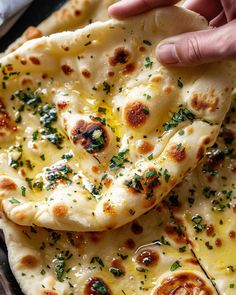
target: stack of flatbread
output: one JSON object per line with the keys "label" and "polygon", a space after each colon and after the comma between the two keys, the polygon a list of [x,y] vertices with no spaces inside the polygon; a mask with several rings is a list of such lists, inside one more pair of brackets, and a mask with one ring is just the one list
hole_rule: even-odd
{"label": "stack of flatbread", "polygon": [[206,29],[208,25],[205,19],[199,15],[176,6],[154,10],[144,14],[124,20],[109,19],[106,7],[117,1],[97,0],[75,0],[69,2],[36,28],[29,28],[2,56],[0,62],[0,169],[1,228],[4,233],[11,268],[23,292],[28,295],[123,295],[141,294],[160,295],[230,295],[236,293],[236,258],[234,251],[236,244],[236,210],[235,193],[236,153],[235,100],[234,89],[236,81],[233,62],[221,62],[189,68],[167,68],[158,63],[155,57],[155,48],[164,38],[186,32]]}

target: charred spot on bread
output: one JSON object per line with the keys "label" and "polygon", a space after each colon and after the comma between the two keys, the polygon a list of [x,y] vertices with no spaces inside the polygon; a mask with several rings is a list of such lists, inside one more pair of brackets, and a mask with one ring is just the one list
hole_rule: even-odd
{"label": "charred spot on bread", "polygon": [[28,58],[30,59],[29,60],[35,65],[40,65],[40,61],[39,58],[35,57],[36,56],[32,56]]}
{"label": "charred spot on bread", "polygon": [[38,260],[35,256],[29,255],[27,255],[23,257],[20,260],[20,267],[25,268],[31,269],[36,267],[38,264]]}
{"label": "charred spot on bread", "polygon": [[189,272],[182,272],[175,275],[171,276],[167,278],[162,281],[160,286],[156,289],[154,294],[156,295],[171,294],[175,295],[180,294],[197,294],[212,295],[214,294],[211,288],[207,286],[206,282],[199,276],[196,274]]}
{"label": "charred spot on bread", "polygon": [[6,177],[2,177],[1,179],[0,177],[0,189],[10,191],[16,191],[17,187],[16,183],[12,180],[11,179]]}
{"label": "charred spot on bread", "polygon": [[137,263],[142,265],[146,267],[151,267],[156,266],[159,260],[159,256],[158,253],[157,253],[152,250],[146,249],[139,253],[139,254],[136,259]]}
{"label": "charred spot on bread", "polygon": [[181,143],[173,146],[172,146],[168,152],[170,156],[174,161],[178,162],[182,162],[186,157],[186,149]]}
{"label": "charred spot on bread", "polygon": [[54,206],[53,209],[53,213],[55,217],[62,218],[66,217],[68,213],[68,206],[64,204],[58,204]]}
{"label": "charred spot on bread", "polygon": [[61,68],[65,75],[70,75],[75,71],[68,65],[65,64],[61,66]]}
{"label": "charred spot on bread", "polygon": [[76,126],[72,131],[72,140],[74,144],[80,143],[86,151],[92,154],[102,152],[108,144],[109,139],[108,138],[108,134],[103,124],[99,122],[89,122],[89,123],[83,120],[81,120],[77,122]]}
{"label": "charred spot on bread", "polygon": [[125,120],[128,126],[132,128],[138,128],[145,124],[150,115],[150,112],[148,107],[143,103],[139,101],[137,101],[130,104],[127,104],[124,111]]}
{"label": "charred spot on bread", "polygon": [[104,290],[101,292],[103,292],[102,294],[108,295],[112,295],[112,293],[106,282],[100,278],[96,277],[92,277],[94,278],[89,278],[87,282],[86,283],[83,294],[86,295],[100,295],[101,293],[100,289],[101,290]]}
{"label": "charred spot on bread", "polygon": [[126,49],[124,47],[120,47],[115,49],[114,54],[113,56],[109,58],[109,64],[112,66],[116,66],[118,64],[126,64],[128,61],[130,57],[130,52]]}
{"label": "charred spot on bread", "polygon": [[202,94],[193,93],[191,100],[191,107],[198,111],[203,110],[207,110],[208,108],[211,112],[215,112],[218,106],[219,102],[219,98],[215,96],[214,91],[209,95],[208,93]]}

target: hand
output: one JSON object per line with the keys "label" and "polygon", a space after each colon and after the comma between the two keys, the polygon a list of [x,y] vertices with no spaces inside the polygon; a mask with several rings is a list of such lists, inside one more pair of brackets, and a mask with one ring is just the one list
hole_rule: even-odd
{"label": "hand", "polygon": [[[189,0],[185,3],[184,7],[199,13],[205,17],[213,27],[206,30],[196,32],[186,33],[163,40],[157,49],[157,59],[164,65],[183,66],[201,64],[215,61],[232,59],[236,58],[236,0]],[[177,4],[178,0],[124,0],[109,7],[109,13],[112,17],[119,18],[125,18],[139,14],[150,10],[154,8]]]}

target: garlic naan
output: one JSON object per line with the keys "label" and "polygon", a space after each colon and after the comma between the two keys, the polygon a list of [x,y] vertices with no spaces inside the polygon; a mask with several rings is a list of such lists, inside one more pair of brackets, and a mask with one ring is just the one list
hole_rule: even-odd
{"label": "garlic naan", "polygon": [[9,261],[13,272],[24,293],[28,295],[130,295],[194,294],[199,295],[216,295],[214,288],[201,269],[185,241],[179,228],[164,206],[160,206],[130,224],[115,230],[96,233],[84,233],[53,231],[37,227],[25,227],[16,225],[4,218],[0,220],[0,225],[4,232],[8,250]]}
{"label": "garlic naan", "polygon": [[203,156],[206,148],[214,143],[222,121],[229,107],[232,88],[231,68],[229,63],[220,63],[185,69],[171,69],[161,66],[155,59],[155,48],[160,41],[168,36],[190,31],[204,29],[208,26],[202,17],[192,12],[176,7],[158,9],[124,21],[113,20],[95,23],[74,32],[66,32],[30,41],[14,52],[2,58],[0,75],[1,83],[0,133],[1,141],[0,159],[2,164],[0,168],[0,193],[3,210],[13,222],[23,225],[36,225],[54,229],[84,231],[99,231],[118,227],[131,221],[152,208],[195,166]]}

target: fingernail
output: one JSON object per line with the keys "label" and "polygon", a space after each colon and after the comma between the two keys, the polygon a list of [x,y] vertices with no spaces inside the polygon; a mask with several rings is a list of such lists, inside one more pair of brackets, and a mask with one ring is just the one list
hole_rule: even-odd
{"label": "fingernail", "polygon": [[166,64],[177,64],[181,61],[180,60],[177,53],[175,44],[167,43],[168,44],[163,44],[158,47],[157,50],[157,57],[160,62]]}

